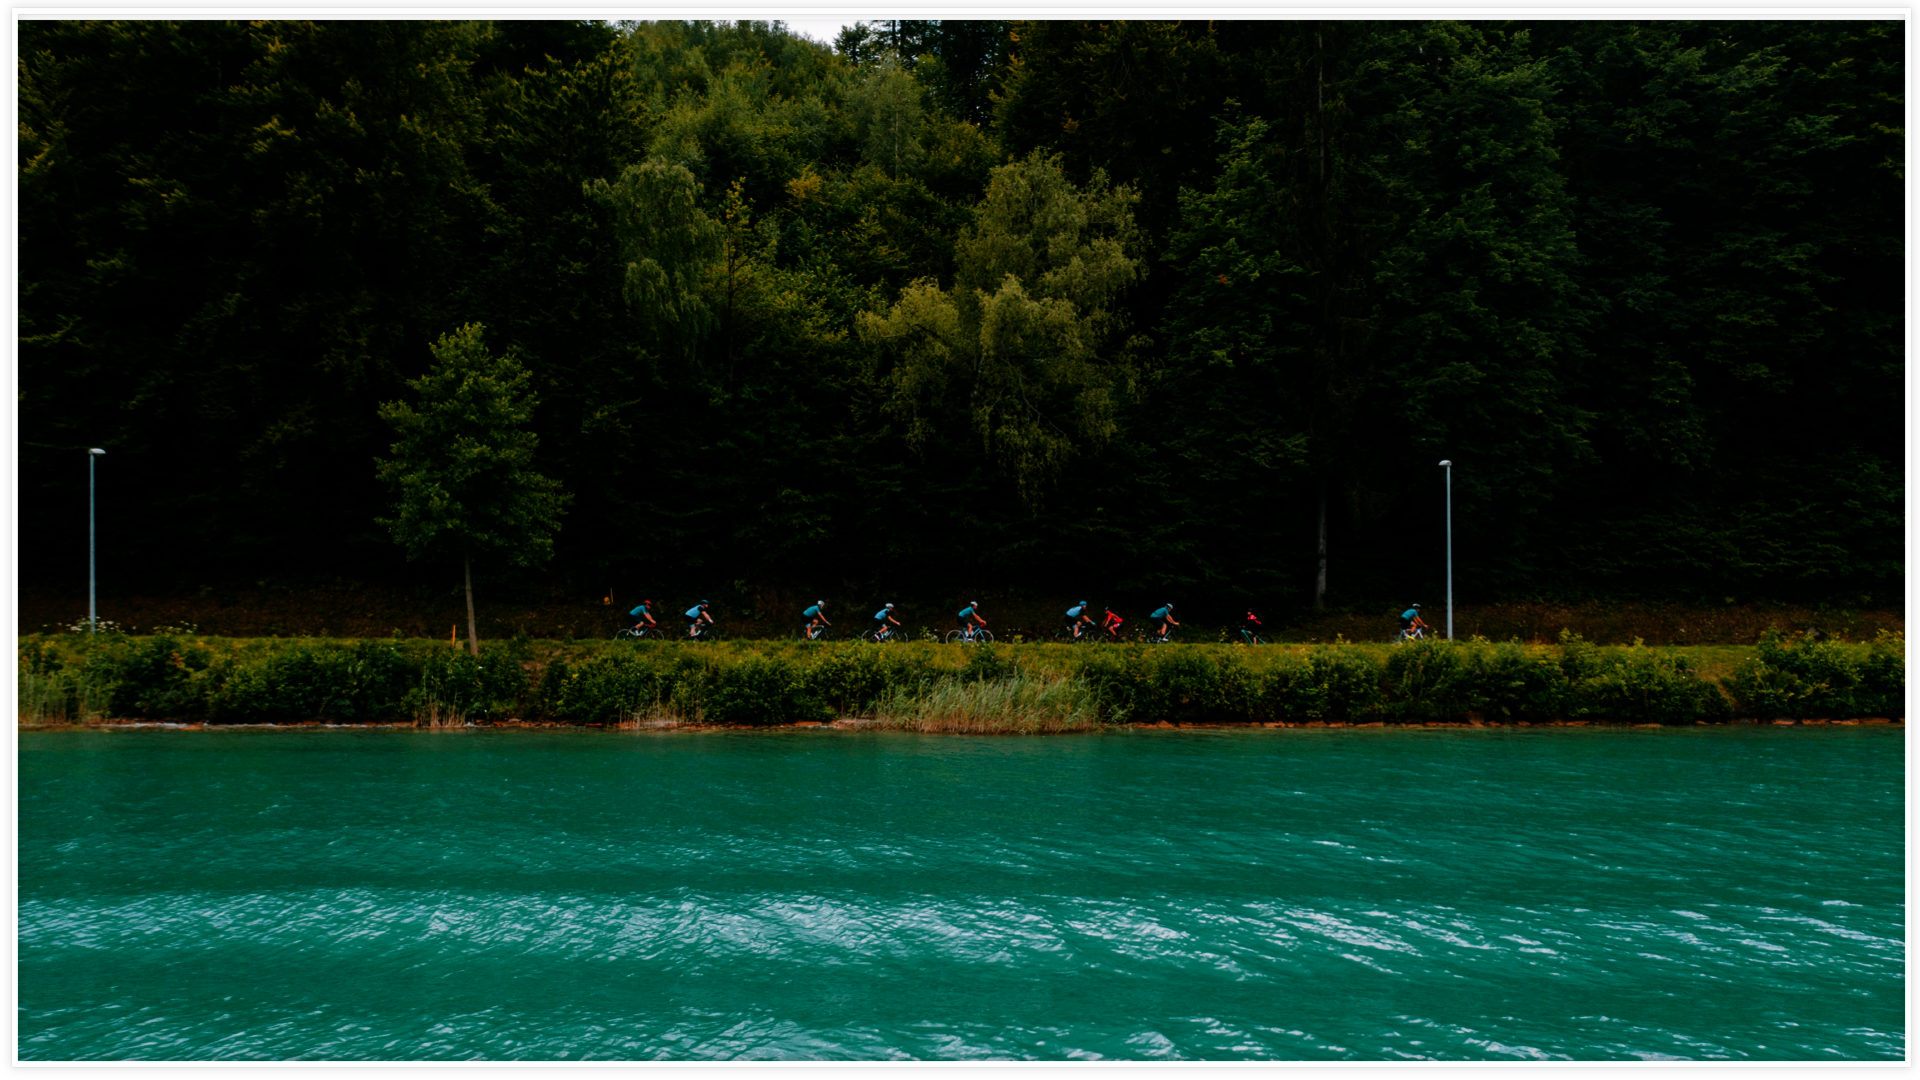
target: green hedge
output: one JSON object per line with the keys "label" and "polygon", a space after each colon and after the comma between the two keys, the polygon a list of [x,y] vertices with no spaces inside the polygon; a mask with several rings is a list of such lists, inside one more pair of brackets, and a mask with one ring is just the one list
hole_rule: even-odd
{"label": "green hedge", "polygon": [[1788,640],[1772,629],[1763,636],[1754,654],[1726,680],[1725,687],[1744,714],[1760,717],[1817,718],[1904,716],[1904,635],[1883,630],[1866,648],[1830,641]]}
{"label": "green hedge", "polygon": [[972,647],[917,643],[888,646],[734,641],[718,644],[508,641],[486,646],[479,657],[421,640],[202,639],[194,635],[31,636],[20,643],[21,715],[28,720],[117,716],[237,723],[299,720],[456,722],[514,717],[603,725],[653,717],[732,724],[770,724],[868,714],[948,685],[1068,677],[1085,689],[1103,722],[1236,722],[1374,719],[1420,721],[1480,717],[1493,722],[1563,718],[1674,724],[1742,716],[1809,718],[1904,715],[1904,639],[1885,632],[1870,645],[1764,639],[1722,684],[1701,676],[1683,648],[1596,647],[1568,634],[1555,646],[1471,641],[1271,648],[1204,645],[1107,647],[1042,644]]}

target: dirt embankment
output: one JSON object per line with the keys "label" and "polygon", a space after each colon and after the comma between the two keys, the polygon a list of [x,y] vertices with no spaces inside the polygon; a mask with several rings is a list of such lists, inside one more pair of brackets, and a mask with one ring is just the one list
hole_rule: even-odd
{"label": "dirt embankment", "polygon": [[[457,590],[415,589],[341,579],[327,584],[292,586],[270,583],[205,587],[194,592],[117,594],[100,598],[100,616],[133,633],[147,633],[158,627],[191,625],[205,635],[234,636],[429,637],[466,636],[465,600]],[[1895,607],[1849,609],[1762,603],[1707,605],[1610,602],[1578,605],[1531,603],[1460,606],[1454,613],[1455,635],[1550,643],[1565,628],[1597,644],[1704,645],[1753,644],[1770,625],[1795,634],[1811,630],[1846,640],[1870,640],[1879,629],[1904,630],[1904,609]],[[481,595],[478,616],[483,641],[521,634],[555,640],[608,637],[617,609],[633,604],[635,597],[579,596],[523,593],[517,596]],[[1395,608],[1318,613],[1275,607],[1258,609],[1273,642],[1384,641],[1396,631]],[[791,589],[769,589],[739,600],[714,600],[723,632],[734,637],[792,636],[807,600]],[[978,597],[999,640],[1045,639],[1058,628],[1061,613],[1073,600],[987,594]],[[23,634],[54,631],[84,618],[87,608],[84,587],[59,589],[23,583],[18,630]],[[1184,641],[1218,641],[1245,609],[1226,610],[1197,597],[1180,599]],[[953,622],[947,601],[899,598],[909,631],[928,625],[944,632]],[[865,626],[869,597],[829,597],[838,624]],[[681,603],[663,595],[658,605],[668,625],[676,625]],[[1438,630],[1445,628],[1445,609],[1428,604],[1425,618]],[[1131,625],[1143,622],[1145,611],[1123,611]]]}

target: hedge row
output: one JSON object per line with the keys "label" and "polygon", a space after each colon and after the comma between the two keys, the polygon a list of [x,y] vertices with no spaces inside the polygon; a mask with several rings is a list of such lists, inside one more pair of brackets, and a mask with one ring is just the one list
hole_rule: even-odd
{"label": "hedge row", "polygon": [[24,638],[20,651],[22,717],[32,720],[104,715],[236,723],[296,720],[457,722],[515,717],[597,725],[656,716],[728,724],[766,724],[864,714],[951,682],[1006,680],[1017,675],[1070,679],[1086,689],[1104,721],[1240,722],[1362,718],[1440,720],[1476,714],[1492,722],[1570,718],[1675,724],[1745,715],[1803,717],[1904,716],[1904,639],[1886,631],[1868,646],[1768,638],[1723,682],[1702,678],[1683,650],[1593,646],[1567,634],[1558,646],[1432,641],[1393,646],[1330,645],[1296,649],[1213,646],[1129,647],[1030,645],[971,648],[925,644],[885,646],[744,642],[544,645],[523,641],[488,646],[478,658],[428,641],[233,641],[182,635],[90,640],[69,636]]}

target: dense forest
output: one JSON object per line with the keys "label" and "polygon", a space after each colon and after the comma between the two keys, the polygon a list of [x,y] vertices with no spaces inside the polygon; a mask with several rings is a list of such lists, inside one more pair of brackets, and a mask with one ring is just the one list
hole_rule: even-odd
{"label": "dense forest", "polygon": [[1455,571],[1462,599],[1624,597],[1894,603],[1903,589],[1903,31],[1899,22],[903,22],[854,26],[828,45],[758,22],[27,22],[19,23],[19,501],[23,579],[85,581],[86,447],[98,447],[102,577],[178,589],[233,575],[458,579],[459,564],[412,566],[378,519],[392,510],[374,465],[395,440],[380,413],[429,368],[433,342],[467,325],[531,373],[536,465],[568,499],[545,582],[572,590],[735,589],[763,581],[865,596],[993,588],[1300,606],[1440,595],[1445,458],[1451,460]]}

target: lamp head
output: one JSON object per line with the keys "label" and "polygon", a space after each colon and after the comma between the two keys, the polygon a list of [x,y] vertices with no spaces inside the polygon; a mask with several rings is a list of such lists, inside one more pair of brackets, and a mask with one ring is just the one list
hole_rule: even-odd
{"label": "lamp head", "polygon": [[91,455],[104,455],[105,451],[99,448],[90,448],[88,452]]}
{"label": "lamp head", "polygon": [[1443,460],[1439,462],[1439,467],[1445,467],[1450,468],[1452,464],[1450,460]]}

